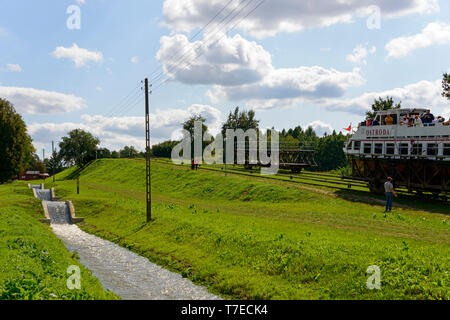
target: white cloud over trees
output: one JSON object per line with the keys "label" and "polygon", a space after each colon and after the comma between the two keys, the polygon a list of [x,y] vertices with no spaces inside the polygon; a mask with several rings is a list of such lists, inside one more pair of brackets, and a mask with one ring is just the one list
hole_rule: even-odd
{"label": "white cloud over trees", "polygon": [[[145,149],[145,121],[144,117],[106,117],[98,115],[81,115],[81,122],[45,123],[32,123],[28,125],[28,129],[33,141],[37,145],[42,145],[65,135],[71,130],[76,129],[82,129],[90,132],[99,138],[103,147],[114,149],[121,148],[126,145],[132,145],[143,150]],[[158,109],[150,115],[151,132],[152,144],[158,143],[168,139],[181,129],[181,123],[188,119],[191,115],[200,114],[204,117],[211,132],[216,133],[219,131],[222,119],[221,112],[217,109],[207,105],[201,105],[195,104],[186,109],[168,109],[162,110]]]}
{"label": "white cloud over trees", "polygon": [[329,99],[324,101],[322,105],[329,110],[336,111],[345,111],[362,115],[369,110],[371,105],[376,98],[390,96],[397,102],[402,102],[402,106],[406,108],[412,107],[421,108],[433,108],[438,112],[443,112],[445,106],[449,106],[450,102],[441,96],[442,88],[440,79],[435,81],[421,81],[385,91],[368,92],[354,98],[340,99]]}
{"label": "white cloud over trees", "polygon": [[0,86],[0,97],[9,100],[20,114],[54,114],[65,113],[80,110],[86,107],[86,104],[84,99],[73,94],[66,94],[62,93],[31,88]]}

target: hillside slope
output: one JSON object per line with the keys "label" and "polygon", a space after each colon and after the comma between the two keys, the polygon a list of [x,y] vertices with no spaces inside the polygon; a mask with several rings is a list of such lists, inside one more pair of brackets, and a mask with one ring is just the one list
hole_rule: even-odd
{"label": "hillside slope", "polygon": [[[449,299],[449,228],[446,215],[397,208],[394,213],[383,215],[383,207],[347,201],[340,198],[300,189],[293,186],[206,172],[194,172],[182,167],[153,163],[152,168],[152,212],[154,220],[150,225],[145,222],[145,162],[138,160],[102,160],[95,162],[81,172],[81,194],[77,195],[74,181],[65,179],[74,178],[73,171],[60,173],[56,186],[58,195],[74,201],[78,216],[87,217],[83,229],[117,243],[147,257],[152,261],[183,274],[198,283],[205,285],[213,292],[225,297],[251,299]],[[366,268],[375,264],[381,268],[381,290],[368,290]]]}
{"label": "hillside slope", "polygon": [[[38,221],[44,217],[40,202],[34,199],[32,191],[23,183],[0,185],[0,300],[34,300],[47,299],[69,300],[78,299],[82,300],[89,299],[118,299],[116,295],[104,291],[99,281],[91,275],[90,271],[84,268],[79,262],[76,255],[69,253],[62,242],[53,234],[49,227]],[[81,290],[68,290],[66,283],[68,277],[67,270],[70,265],[78,265],[81,270]]]}

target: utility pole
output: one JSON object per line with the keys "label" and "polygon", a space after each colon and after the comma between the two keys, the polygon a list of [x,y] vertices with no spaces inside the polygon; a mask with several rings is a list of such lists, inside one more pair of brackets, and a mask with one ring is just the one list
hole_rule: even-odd
{"label": "utility pole", "polygon": [[77,167],[78,172],[77,177],[77,194],[79,194],[79,176],[80,172],[79,171],[80,167],[79,163],[79,142],[78,129],[76,129],[76,158],[78,169]]}
{"label": "utility pole", "polygon": [[225,176],[227,176],[227,166],[226,153],[227,141],[227,137],[225,137],[225,147],[226,145],[225,150]]}
{"label": "utility pole", "polygon": [[146,132],[146,191],[147,213],[147,222],[151,222],[151,183],[150,160],[150,134],[149,111],[149,87],[148,80],[146,77],[145,82],[145,110]]}
{"label": "utility pole", "polygon": [[[42,173],[46,173],[45,158],[45,150],[43,147],[43,156],[42,160],[43,168],[44,172]],[[43,180],[45,181],[45,176]]]}
{"label": "utility pole", "polygon": [[55,183],[55,163],[56,165],[55,160],[56,162],[55,156],[54,141],[52,141],[52,169],[53,183]]}

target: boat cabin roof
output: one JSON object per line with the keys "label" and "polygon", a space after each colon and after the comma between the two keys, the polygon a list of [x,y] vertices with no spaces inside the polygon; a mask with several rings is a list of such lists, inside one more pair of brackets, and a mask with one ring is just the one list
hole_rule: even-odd
{"label": "boat cabin roof", "polygon": [[413,108],[409,109],[404,108],[400,109],[394,109],[379,111],[375,114],[378,116],[379,115],[385,116],[389,114],[391,115],[396,114],[404,115],[413,114],[421,114],[425,113],[425,112],[430,109],[418,108]]}

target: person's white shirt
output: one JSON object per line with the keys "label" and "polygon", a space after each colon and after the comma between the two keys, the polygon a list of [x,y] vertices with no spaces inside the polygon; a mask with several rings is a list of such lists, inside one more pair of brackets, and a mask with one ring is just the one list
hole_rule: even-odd
{"label": "person's white shirt", "polygon": [[386,181],[388,182],[385,182],[384,186],[385,190],[386,193],[391,192],[393,192],[393,185],[390,181]]}
{"label": "person's white shirt", "polygon": [[414,121],[414,126],[418,127],[422,127],[423,125],[423,123],[421,119],[419,118],[415,118]]}

